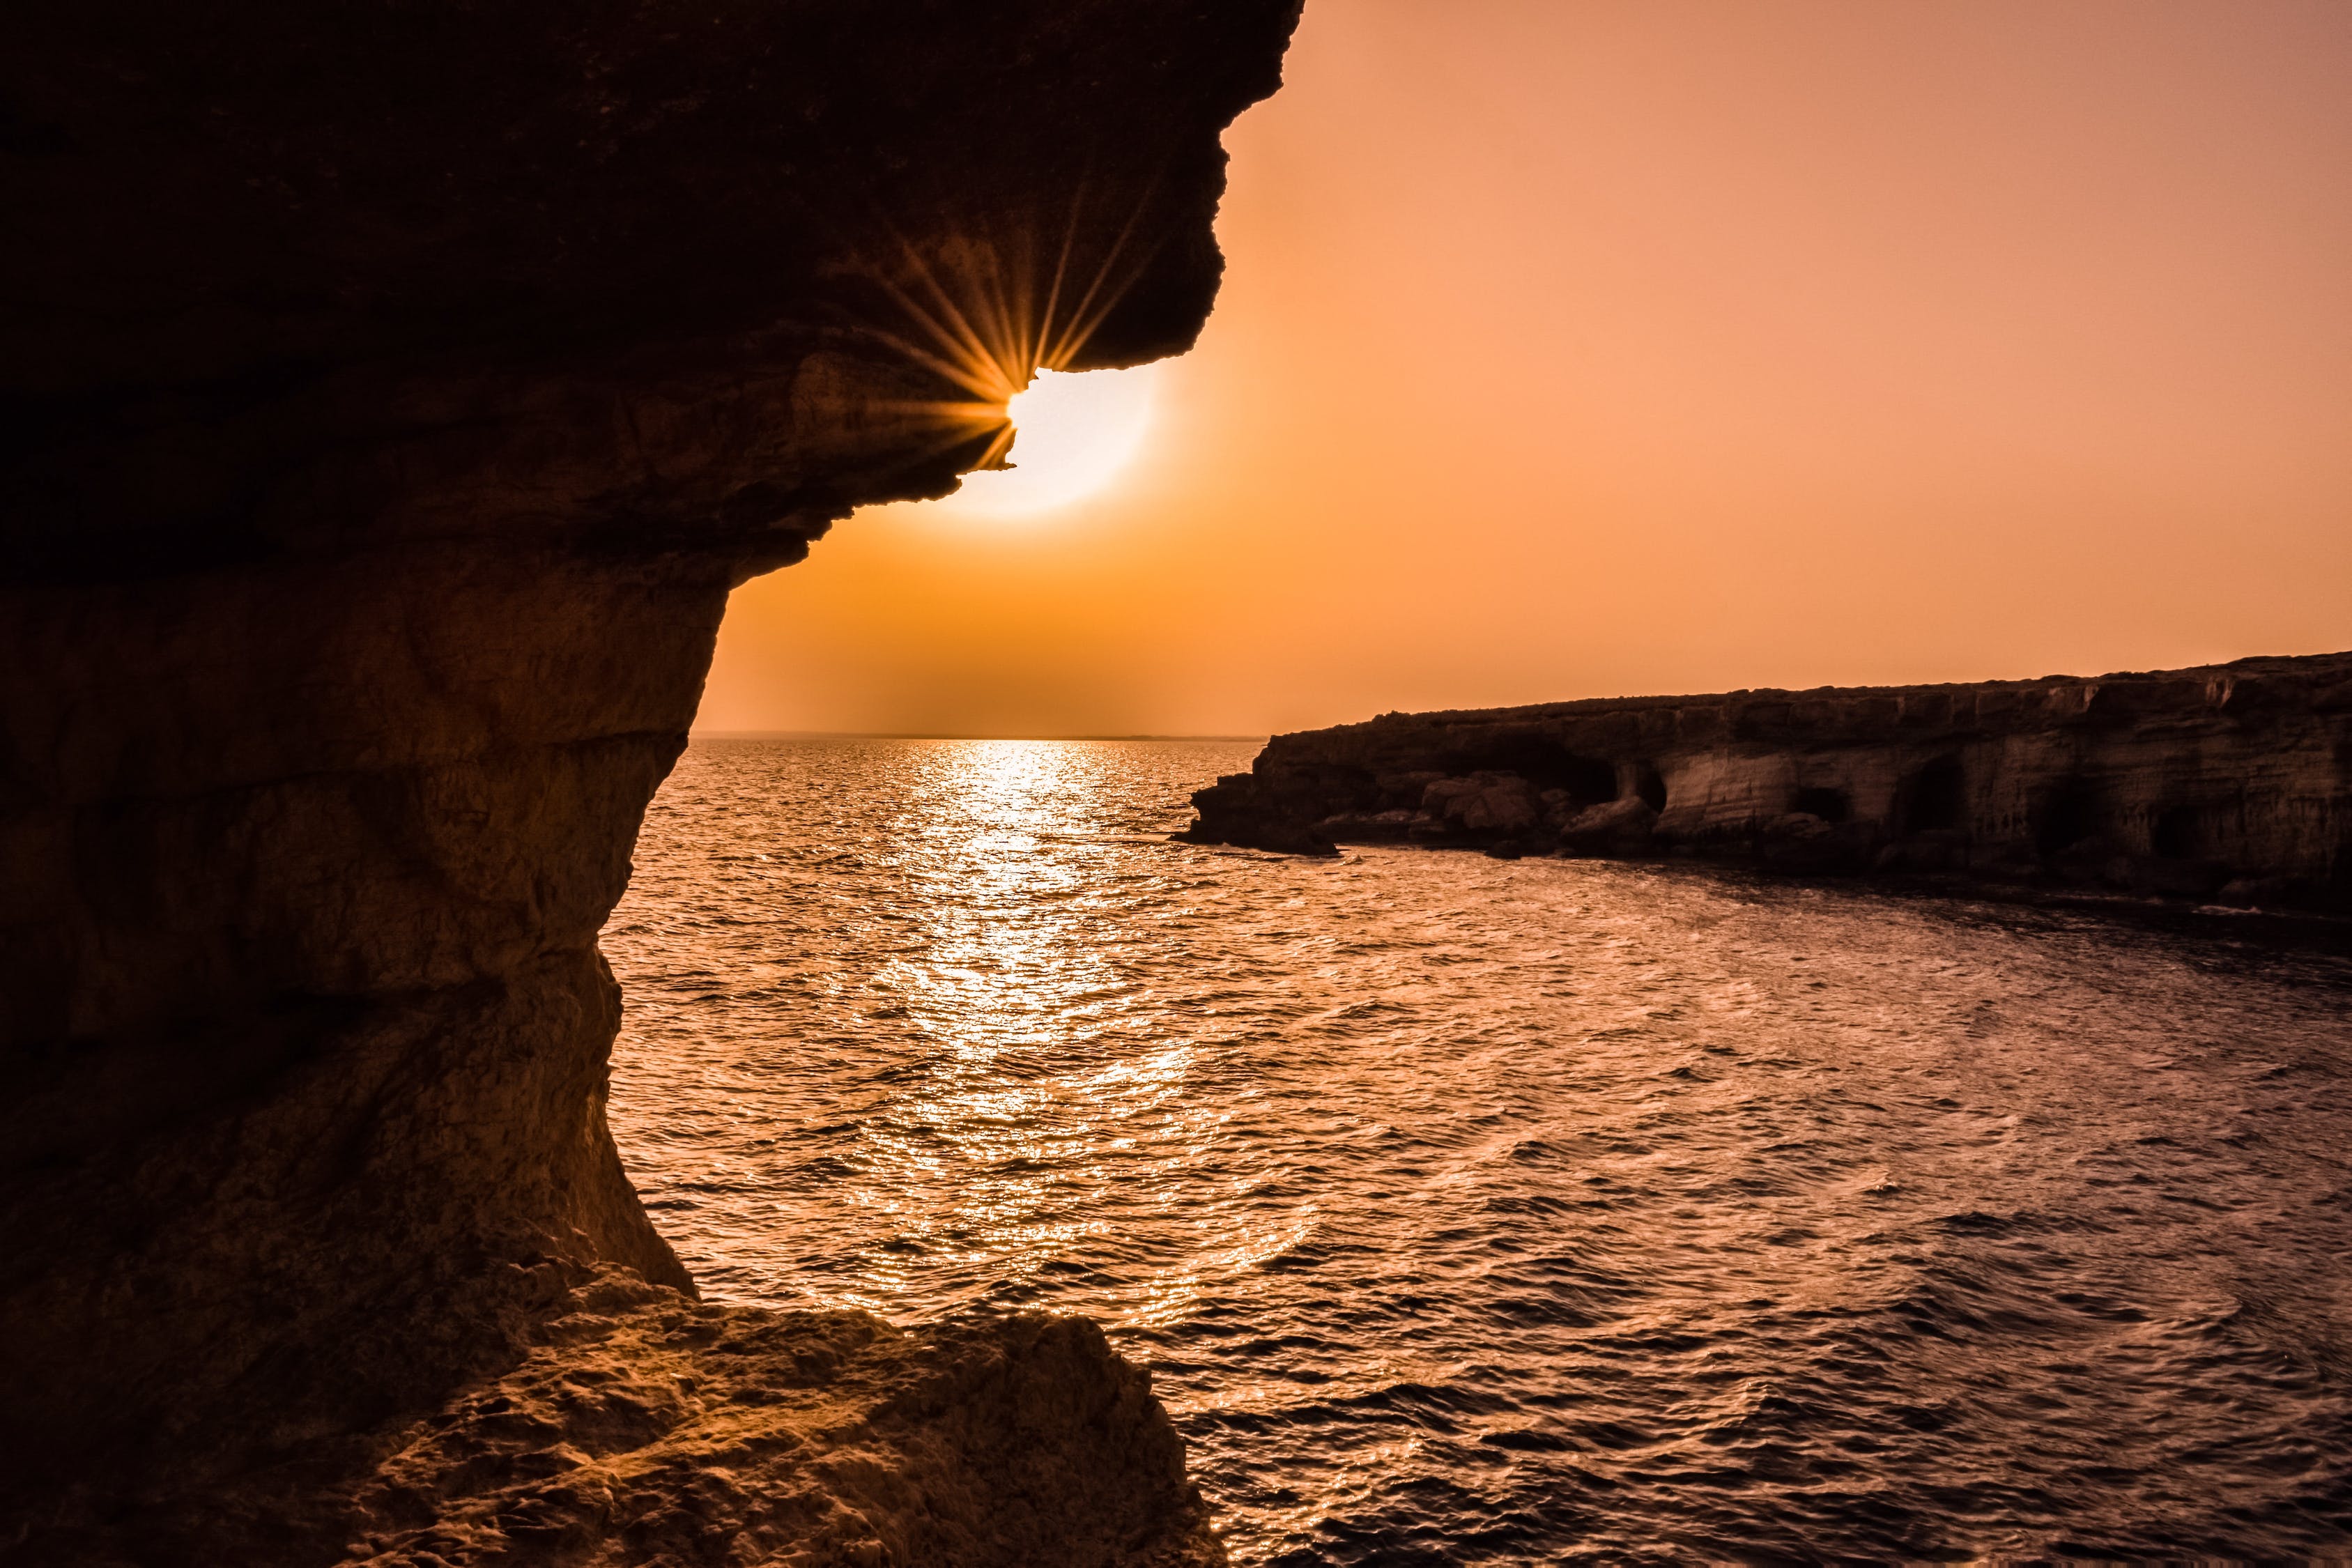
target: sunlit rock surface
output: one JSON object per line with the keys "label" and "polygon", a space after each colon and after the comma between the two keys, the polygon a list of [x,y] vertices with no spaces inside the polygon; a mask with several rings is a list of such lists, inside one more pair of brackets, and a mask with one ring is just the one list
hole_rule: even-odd
{"label": "sunlit rock surface", "polygon": [[[857,503],[943,493],[1002,434],[986,399],[1040,356],[1078,367],[1134,363],[1186,347],[1214,297],[1222,126],[1276,85],[1293,0],[776,1],[772,4],[211,5],[101,0],[15,6],[0,23],[0,1047],[1,1519],[45,1521],[15,1551],[118,1518],[164,1531],[173,1499],[249,1493],[257,1466],[295,1489],[373,1470],[400,1423],[515,1366],[582,1284],[614,1265],[690,1289],[626,1184],[604,1124],[604,1065],[619,1001],[593,939],[622,888],[644,805],[682,746],[730,587],[784,563]],[[305,1560],[343,1549],[266,1522],[310,1516],[289,1503],[205,1517],[227,1534],[187,1546],[199,1561]]]}
{"label": "sunlit rock surface", "polygon": [[1385,715],[1368,722],[1274,737],[1247,774],[1232,775],[1195,795],[1194,841],[1328,853],[1332,842],[1404,841],[1513,853],[1706,857],[1804,873],[1927,875],[2021,887],[2068,888],[2278,908],[2352,908],[2352,654],[2252,659],[2181,671],[1911,688],[1746,691],[1718,696],[1601,700],[1512,709]]}
{"label": "sunlit rock surface", "polygon": [[459,1568],[488,1563],[786,1563],[825,1568],[943,1563],[1004,1568],[1119,1563],[1144,1568],[1213,1568],[1225,1560],[1207,1531],[1207,1509],[1185,1476],[1182,1446],[1142,1373],[1116,1357],[1091,1322],[1037,1315],[961,1319],[913,1333],[859,1312],[788,1312],[709,1305],[617,1271],[591,1280],[535,1331],[519,1365],[461,1390],[441,1408],[387,1431],[377,1463],[290,1492],[273,1477],[236,1481],[154,1512],[60,1533],[42,1543],[45,1556],[94,1567],[208,1559],[225,1540],[266,1556],[311,1556],[373,1568]]}

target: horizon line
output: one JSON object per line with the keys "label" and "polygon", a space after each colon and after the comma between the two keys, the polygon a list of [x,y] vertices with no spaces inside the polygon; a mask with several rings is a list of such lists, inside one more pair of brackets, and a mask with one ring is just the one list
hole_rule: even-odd
{"label": "horizon line", "polygon": [[1132,742],[1148,741],[1178,742],[1244,742],[1269,740],[1271,732],[1244,734],[1219,733],[1187,734],[1141,733],[1004,734],[931,731],[848,731],[813,730],[689,730],[688,740],[784,740],[866,739],[962,741]]}

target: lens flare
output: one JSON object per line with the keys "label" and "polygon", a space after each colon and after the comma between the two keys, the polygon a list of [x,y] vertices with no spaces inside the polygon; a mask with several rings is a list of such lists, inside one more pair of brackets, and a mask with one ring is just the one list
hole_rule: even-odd
{"label": "lens flare", "polygon": [[[1150,421],[1153,376],[1148,368],[1080,374],[1067,372],[1139,278],[1149,256],[1129,247],[1140,208],[1130,214],[1107,247],[1081,254],[1083,190],[1074,200],[1057,251],[1039,233],[1023,228],[1004,237],[966,233],[923,247],[894,234],[890,261],[866,258],[860,268],[890,305],[865,331],[938,379],[950,396],[899,405],[898,412],[934,426],[937,450],[962,445],[978,448],[968,461],[985,481],[965,486],[952,509],[981,515],[1023,514],[1056,509],[1097,489],[1132,457]],[[1024,439],[1017,463],[1008,457],[1017,428]]]}
{"label": "lens flare", "polygon": [[1005,467],[972,472],[945,506],[958,513],[992,517],[1029,515],[1060,509],[1100,491],[1132,460],[1150,431],[1154,407],[1159,367],[1149,365],[1127,370],[1076,373],[1039,370],[1028,388],[1010,400],[1007,411],[1015,433]]}

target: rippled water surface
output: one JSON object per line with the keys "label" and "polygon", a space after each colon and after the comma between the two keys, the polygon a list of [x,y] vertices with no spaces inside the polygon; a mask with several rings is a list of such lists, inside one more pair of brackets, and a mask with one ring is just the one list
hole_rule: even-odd
{"label": "rippled water surface", "polygon": [[909,1321],[982,1303],[1087,1312],[1153,1373],[1244,1563],[1394,1563],[2338,1553],[2352,1544],[2352,964],[2083,915],[1729,880],[1703,872],[1381,849],[1319,863],[1168,843],[1190,790],[1246,763],[1250,744],[833,741],[698,742],[656,801],[605,946],[629,995],[612,1112],[625,1154],[663,1228],[714,1297],[789,1305],[856,1305]]}

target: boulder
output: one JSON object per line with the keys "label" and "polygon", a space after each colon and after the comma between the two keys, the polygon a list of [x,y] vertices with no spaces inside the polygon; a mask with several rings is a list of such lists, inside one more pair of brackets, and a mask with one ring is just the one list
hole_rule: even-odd
{"label": "boulder", "polygon": [[1452,803],[1458,798],[1475,792],[1478,787],[1477,782],[1468,778],[1441,776],[1432,780],[1423,786],[1419,804],[1421,811],[1439,820],[1444,820]]}
{"label": "boulder", "polygon": [[1410,807],[1419,805],[1428,785],[1446,778],[1442,772],[1423,770],[1380,774],[1375,783],[1384,800],[1395,805]]}
{"label": "boulder", "polygon": [[1478,773],[1467,778],[1441,778],[1424,786],[1421,809],[1454,831],[1472,836],[1519,833],[1538,826],[1543,820],[1543,804],[1531,784],[1518,775],[1502,773]]}
{"label": "boulder", "polygon": [[1627,796],[1585,808],[1560,826],[1559,837],[1563,853],[1581,855],[1623,855],[1643,853],[1653,847],[1659,814],[1639,796]]}

